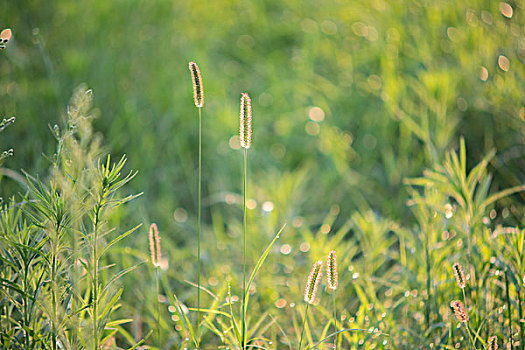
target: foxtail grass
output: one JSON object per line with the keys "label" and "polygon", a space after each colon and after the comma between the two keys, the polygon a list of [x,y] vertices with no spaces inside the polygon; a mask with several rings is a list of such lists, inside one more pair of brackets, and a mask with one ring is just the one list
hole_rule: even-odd
{"label": "foxtail grass", "polygon": [[0,32],[0,49],[4,49],[11,38],[12,37],[12,33],[11,29],[7,28]]}
{"label": "foxtail grass", "polygon": [[[335,331],[337,332],[337,325],[336,302],[336,293],[338,285],[338,281],[337,260],[336,251],[332,250],[328,255],[327,262],[327,271],[326,271],[328,286],[329,289],[332,289],[333,313]],[[337,336],[334,339],[334,349],[336,348]]]}
{"label": "foxtail grass", "polygon": [[475,349],[475,342],[470,331],[469,325],[468,324],[469,318],[468,314],[464,305],[461,301],[457,300],[453,300],[450,305],[452,308],[456,318],[460,323],[464,323],[473,349]]}
{"label": "foxtail grass", "polygon": [[455,275],[456,282],[459,288],[464,289],[466,286],[466,281],[464,271],[462,265],[458,263],[454,263],[453,265],[454,277]]}
{"label": "foxtail grass", "polygon": [[488,345],[488,350],[497,350],[498,348],[497,340],[497,336],[492,336],[489,338]]}
{"label": "foxtail grass", "polygon": [[322,261],[318,260],[320,261],[315,262],[308,277],[307,283],[305,288],[304,297],[304,301],[306,302],[306,306],[304,315],[300,339],[298,350],[301,349],[304,332],[307,316],[309,305],[314,303],[322,275]]}
{"label": "foxtail grass", "polygon": [[201,215],[202,207],[201,202],[202,204],[202,109],[204,101],[204,95],[203,84],[199,68],[195,62],[189,62],[189,68],[192,79],[195,105],[198,109],[198,219],[197,252],[197,307],[196,330],[196,334],[197,348],[199,348],[200,340],[199,334],[200,322],[200,291],[201,287],[200,282],[201,246],[200,242],[201,238],[201,224],[202,220]]}
{"label": "foxtail grass", "polygon": [[240,101],[240,143],[243,150],[244,157],[243,168],[243,232],[244,230],[243,239],[243,281],[241,310],[242,334],[242,342],[241,346],[244,350],[246,346],[246,251],[247,229],[247,208],[246,204],[247,180],[247,163],[248,161],[247,152],[251,145],[252,121],[251,99],[247,93],[242,93]]}
{"label": "foxtail grass", "polygon": [[157,334],[157,338],[159,350],[161,346],[160,333],[160,326],[159,322],[160,318],[160,303],[159,298],[160,294],[159,271],[161,255],[160,235],[156,224],[152,223],[150,227],[149,234],[149,244],[150,248],[151,260],[154,269],[156,281],[156,290],[157,312],[156,316]]}

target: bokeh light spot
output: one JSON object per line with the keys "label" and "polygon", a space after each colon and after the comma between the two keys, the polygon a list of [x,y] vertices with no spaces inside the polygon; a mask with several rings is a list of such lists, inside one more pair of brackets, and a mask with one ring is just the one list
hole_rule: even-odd
{"label": "bokeh light spot", "polygon": [[273,202],[269,201],[265,201],[262,205],[262,210],[266,212],[270,212],[273,211],[274,207],[274,206]]}
{"label": "bokeh light spot", "polygon": [[323,121],[325,117],[325,113],[324,112],[320,107],[311,107],[309,111],[309,118],[313,121],[319,122]]}
{"label": "bokeh light spot", "polygon": [[246,205],[248,209],[252,210],[256,208],[257,204],[257,202],[253,199],[249,199],[246,201]]}
{"label": "bokeh light spot", "polygon": [[482,66],[480,72],[480,79],[483,81],[487,81],[489,74],[488,70],[487,69],[487,68]]}
{"label": "bokeh light spot", "polygon": [[301,252],[308,252],[310,249],[310,245],[307,243],[305,242],[301,244],[300,247]]}
{"label": "bokeh light spot", "polygon": [[498,58],[498,65],[500,68],[501,69],[506,72],[508,71],[510,66],[510,62],[508,58],[502,55],[501,54]]}
{"label": "bokeh light spot", "polygon": [[508,18],[512,18],[513,14],[513,9],[508,3],[504,2],[500,2],[499,5],[500,11],[504,17]]}
{"label": "bokeh light spot", "polygon": [[281,298],[276,300],[275,305],[278,308],[283,308],[285,307],[287,303],[284,299]]}
{"label": "bokeh light spot", "polygon": [[290,245],[289,244],[285,244],[281,247],[280,251],[282,254],[287,255],[291,253],[291,249],[292,250]]}
{"label": "bokeh light spot", "polygon": [[236,150],[240,149],[240,137],[237,135],[233,135],[229,140],[229,145],[232,149]]}
{"label": "bokeh light spot", "polygon": [[320,130],[320,128],[318,124],[313,122],[308,122],[305,127],[306,133],[313,136],[319,134]]}
{"label": "bokeh light spot", "polygon": [[186,210],[183,208],[177,208],[174,212],[174,219],[179,223],[183,223],[187,221],[188,216]]}

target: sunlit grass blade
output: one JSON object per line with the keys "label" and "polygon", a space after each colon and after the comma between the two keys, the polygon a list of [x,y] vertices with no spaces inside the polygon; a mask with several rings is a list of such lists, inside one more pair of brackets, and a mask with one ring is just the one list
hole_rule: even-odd
{"label": "sunlit grass blade", "polygon": [[196,339],[195,332],[186,314],[182,308],[182,306],[175,294],[172,294],[175,299],[175,306],[178,312],[180,317],[184,319],[186,327],[186,328],[189,332],[192,340],[196,347],[197,345],[198,344]]}
{"label": "sunlit grass blade", "polygon": [[251,284],[260,269],[264,263],[271,249],[275,243],[280,237],[280,235],[283,231],[286,226],[286,224],[284,224],[274,237],[273,239],[265,250],[260,257],[252,272],[248,281],[247,287],[245,293],[246,303],[245,301],[246,306],[248,304],[249,296],[249,292]]}
{"label": "sunlit grass blade", "polygon": [[346,329],[340,330],[329,335],[316,343],[312,346],[306,349],[306,350],[310,350],[314,349],[319,345],[329,340],[337,335],[341,333],[355,331],[359,331],[368,332],[368,330],[364,329],[356,328],[352,328],[350,329]]}
{"label": "sunlit grass blade", "polygon": [[231,287],[228,283],[228,303],[230,314],[230,322],[233,329],[234,329],[235,335],[237,338],[238,344],[242,344],[243,340],[240,332],[238,328],[237,322],[235,319],[233,312],[231,298]]}

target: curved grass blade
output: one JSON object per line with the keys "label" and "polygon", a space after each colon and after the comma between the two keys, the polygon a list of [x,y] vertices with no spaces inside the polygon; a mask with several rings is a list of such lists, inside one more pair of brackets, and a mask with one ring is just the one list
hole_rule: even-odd
{"label": "curved grass blade", "polygon": [[316,343],[311,347],[306,350],[310,350],[314,349],[320,344],[328,340],[334,336],[338,334],[343,332],[356,331],[361,331],[368,332],[368,330],[356,328],[352,328],[350,329],[346,329],[340,330],[329,335],[320,341]]}
{"label": "curved grass blade", "polygon": [[245,299],[246,301],[244,307],[246,311],[247,307],[247,306],[249,298],[249,292],[251,284],[259,270],[265,261],[271,249],[275,243],[286,226],[286,222],[277,233],[259,259],[249,279],[245,292]]}

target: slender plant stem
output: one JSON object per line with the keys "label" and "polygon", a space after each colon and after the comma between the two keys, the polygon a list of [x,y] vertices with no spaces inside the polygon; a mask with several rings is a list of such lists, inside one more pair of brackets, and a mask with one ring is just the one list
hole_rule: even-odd
{"label": "slender plant stem", "polygon": [[299,345],[298,350],[300,350],[302,345],[303,336],[306,322],[308,309],[309,305],[307,302],[303,319],[302,331],[301,332],[300,341]]}
{"label": "slender plant stem", "polygon": [[[466,323],[465,323],[469,337],[469,341],[470,341],[473,348],[473,349],[477,349],[475,347],[475,340],[473,339],[468,326],[468,322]],[[463,297],[463,301],[465,308],[467,308],[467,304],[465,290],[464,288],[461,288]]]}
{"label": "slender plant stem", "polygon": [[93,316],[93,346],[94,350],[98,350],[99,346],[98,327],[98,285],[99,281],[98,272],[97,244],[98,238],[98,229],[100,209],[100,205],[98,203],[95,212],[95,217],[93,235],[93,245],[92,249],[93,261]]}
{"label": "slender plant stem", "polygon": [[[334,324],[335,332],[339,331],[338,330],[337,323],[336,304],[336,290],[333,290],[333,296],[332,294],[333,304],[333,312]],[[334,336],[334,349],[336,349],[336,344],[338,336]]]}
{"label": "slender plant stem", "polygon": [[430,329],[430,311],[431,289],[431,272],[430,263],[431,265],[430,258],[430,247],[429,249],[430,242],[429,233],[426,234],[427,237],[425,250],[426,256],[426,263],[427,285],[427,301],[425,304],[425,316],[427,327],[427,329]]}
{"label": "slender plant stem", "polygon": [[[28,291],[28,267],[29,269],[28,263],[24,263],[24,282],[23,286],[24,294],[23,298],[24,302],[24,324],[29,328],[30,328],[28,312],[28,297],[27,299]],[[29,349],[29,334],[26,329],[24,333],[25,337],[26,348]]]}
{"label": "slender plant stem", "polygon": [[57,334],[56,336],[57,331],[56,327],[57,319],[57,313],[56,278],[56,250],[55,243],[53,243],[54,247],[53,248],[53,252],[51,272],[52,295],[53,318],[52,325],[52,349],[55,350],[57,349]]}
{"label": "slender plant stem", "polygon": [[158,346],[160,350],[161,348],[160,327],[160,326],[159,322],[160,318],[161,305],[159,299],[160,292],[159,277],[159,271],[158,266],[155,266],[156,281],[156,285],[157,309],[156,322],[157,326],[157,330]]}
{"label": "slender plant stem", "polygon": [[244,148],[244,164],[243,187],[243,224],[244,228],[243,245],[243,294],[241,315],[242,321],[242,349],[245,349],[246,343],[246,307],[245,303],[246,287],[246,248],[247,226],[247,212],[246,201],[247,179],[247,150],[248,149]]}
{"label": "slender plant stem", "polygon": [[509,335],[510,341],[511,347],[513,343],[512,330],[512,317],[510,297],[509,285],[508,270],[508,268],[505,272],[506,295],[507,304],[508,308],[508,312],[509,330]]}
{"label": "slender plant stem", "polygon": [[201,233],[201,207],[202,185],[202,109],[200,106],[198,109],[199,114],[198,139],[198,239],[197,250],[198,248],[197,257],[197,310],[197,317],[196,332],[197,348],[200,348],[199,326],[200,324],[200,265],[201,249],[200,245]]}
{"label": "slender plant stem", "polygon": [[475,350],[476,350],[475,343],[474,339],[473,338],[468,325],[468,321],[467,323],[465,323],[468,335],[469,335],[469,339],[471,343],[472,348]]}
{"label": "slender plant stem", "polygon": [[53,237],[52,248],[53,255],[52,258],[51,276],[52,296],[53,317],[52,324],[52,349],[55,350],[57,349],[57,322],[58,324],[57,316],[58,312],[57,289],[56,273],[57,265],[57,261],[59,238],[60,222],[56,222],[55,233],[55,237]]}
{"label": "slender plant stem", "polygon": [[[523,304],[521,296],[521,286],[517,288],[518,295],[519,319],[523,321],[524,316],[523,315]],[[525,332],[524,322],[520,322],[520,334],[521,338],[520,345],[521,350],[525,350],[525,336],[524,332]]]}

